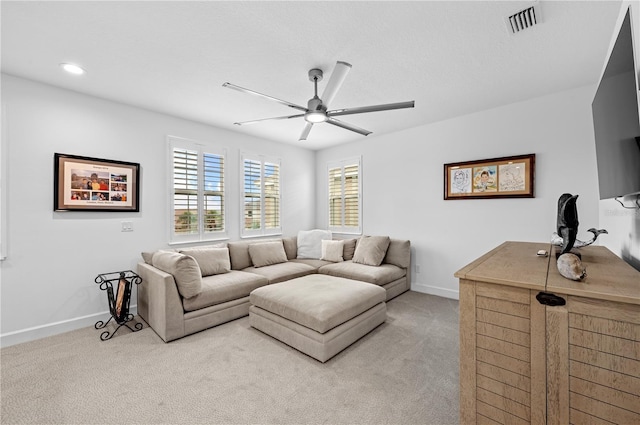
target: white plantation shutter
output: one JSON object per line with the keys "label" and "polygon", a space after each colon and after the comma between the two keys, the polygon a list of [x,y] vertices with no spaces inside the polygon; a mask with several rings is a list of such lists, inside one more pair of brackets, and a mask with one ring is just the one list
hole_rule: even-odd
{"label": "white plantation shutter", "polygon": [[203,179],[204,183],[203,191],[204,209],[204,233],[210,233],[224,231],[225,227],[224,206],[224,156],[207,153],[203,153],[203,167],[204,175]]}
{"label": "white plantation shutter", "polygon": [[210,240],[226,238],[224,179],[224,164],[225,158],[224,151],[217,151],[194,141],[173,137],[169,137],[171,165],[172,170],[171,189],[173,193],[171,208],[172,213],[170,242],[184,242]]}
{"label": "white plantation shutter", "polygon": [[258,230],[262,229],[261,219],[262,215],[261,188],[261,162],[252,160],[246,159],[243,161],[244,179],[244,209],[243,230],[247,231],[254,230]]}
{"label": "white plantation shutter", "polygon": [[242,160],[243,202],[242,209],[242,224],[241,233],[242,237],[281,234],[280,209],[281,205],[280,190],[280,160],[267,160],[263,156],[243,155]]}
{"label": "white plantation shutter", "polygon": [[197,234],[199,230],[198,224],[199,220],[198,201],[198,152],[185,149],[173,148],[173,162],[174,222],[174,234]]}
{"label": "white plantation shutter", "polygon": [[331,229],[338,226],[342,226],[342,167],[336,167],[332,168],[329,168],[329,225]]}
{"label": "white plantation shutter", "polygon": [[242,185],[243,189],[242,204],[242,221],[241,236],[246,237],[268,235],[277,235],[282,233],[282,226],[280,222],[280,160],[267,159],[261,155],[250,155],[242,154]]}
{"label": "white plantation shutter", "polygon": [[343,226],[350,228],[358,228],[360,221],[360,205],[359,164],[352,165],[348,165],[343,168],[343,173],[344,187],[343,191],[344,195],[344,217]]}
{"label": "white plantation shutter", "polygon": [[344,233],[361,233],[361,162],[360,158],[349,160],[330,163],[328,166],[328,185],[329,229],[335,232]]}
{"label": "white plantation shutter", "polygon": [[265,181],[264,190],[264,207],[265,229],[280,229],[280,166],[277,164],[266,162],[264,166]]}

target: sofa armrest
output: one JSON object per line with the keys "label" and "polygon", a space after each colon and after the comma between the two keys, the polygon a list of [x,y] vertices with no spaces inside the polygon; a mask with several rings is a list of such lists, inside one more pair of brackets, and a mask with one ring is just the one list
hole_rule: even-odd
{"label": "sofa armrest", "polygon": [[172,275],[145,263],[138,263],[137,269],[142,281],[138,288],[138,313],[161,338],[166,342],[185,336],[184,323],[184,311],[181,298],[178,292],[176,284]]}

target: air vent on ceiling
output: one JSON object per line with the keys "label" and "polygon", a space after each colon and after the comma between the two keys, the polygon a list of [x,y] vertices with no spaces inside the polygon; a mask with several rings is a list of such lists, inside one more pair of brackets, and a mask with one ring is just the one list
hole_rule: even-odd
{"label": "air vent on ceiling", "polygon": [[512,34],[516,34],[535,25],[540,21],[540,17],[539,8],[536,6],[532,6],[520,11],[506,18],[507,27],[508,31]]}

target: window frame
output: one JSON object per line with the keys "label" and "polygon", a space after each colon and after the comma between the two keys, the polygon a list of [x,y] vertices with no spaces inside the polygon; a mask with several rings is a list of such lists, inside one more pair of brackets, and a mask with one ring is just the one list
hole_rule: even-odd
{"label": "window frame", "polygon": [[[169,245],[198,242],[210,242],[230,239],[228,235],[227,192],[227,152],[226,148],[213,144],[175,136],[167,136],[167,157],[169,196]],[[175,194],[174,179],[175,175],[174,162],[174,149],[197,152],[197,187],[196,191],[198,222],[198,233],[180,234],[175,232]],[[205,231],[205,195],[206,197],[204,158],[205,154],[215,155],[222,158],[222,205],[221,209],[223,226],[222,230],[210,231]]]}
{"label": "window frame", "polygon": [[[363,208],[362,174],[363,176],[362,156],[327,162],[325,181],[327,192],[326,200],[327,204],[326,210],[327,212],[327,228],[334,233],[343,234],[348,234],[361,235],[363,227],[363,218],[362,214]],[[345,213],[345,200],[347,196],[345,192],[345,167],[357,165],[358,169],[358,192],[357,196],[358,202],[358,222],[357,226],[347,226],[345,223],[346,214]],[[341,183],[341,215],[341,224],[336,226],[331,224],[332,210],[332,200],[330,176],[332,170],[340,167]]]}
{"label": "window frame", "polygon": [[[9,167],[8,154],[8,143],[1,143],[0,146],[0,261],[6,260],[8,255],[8,212],[7,208],[8,202],[8,185]],[[7,123],[7,106],[6,102],[2,102],[1,107],[1,113],[0,122],[4,124]],[[2,139],[6,141],[8,140],[8,134],[7,125],[3,125],[2,132]]]}
{"label": "window frame", "polygon": [[[246,238],[282,235],[282,168],[281,159],[264,155],[241,152],[240,156],[239,179],[241,188],[240,199],[240,238]],[[245,199],[247,192],[245,192],[245,161],[251,161],[259,163],[260,174],[259,178],[260,182],[260,228],[256,229],[245,229]],[[278,226],[266,229],[265,225],[266,221],[265,200],[268,197],[265,190],[265,168],[269,163],[278,167],[278,185],[277,204],[278,208],[277,212],[278,220]]]}

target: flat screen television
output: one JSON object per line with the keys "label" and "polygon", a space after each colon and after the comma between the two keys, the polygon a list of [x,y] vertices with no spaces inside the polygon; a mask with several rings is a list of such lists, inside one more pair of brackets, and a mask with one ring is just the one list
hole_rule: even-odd
{"label": "flat screen television", "polygon": [[631,23],[631,11],[628,9],[596,92],[592,105],[600,199],[608,199],[640,193],[640,117],[638,109],[638,96],[637,73],[634,58],[634,47]]}

